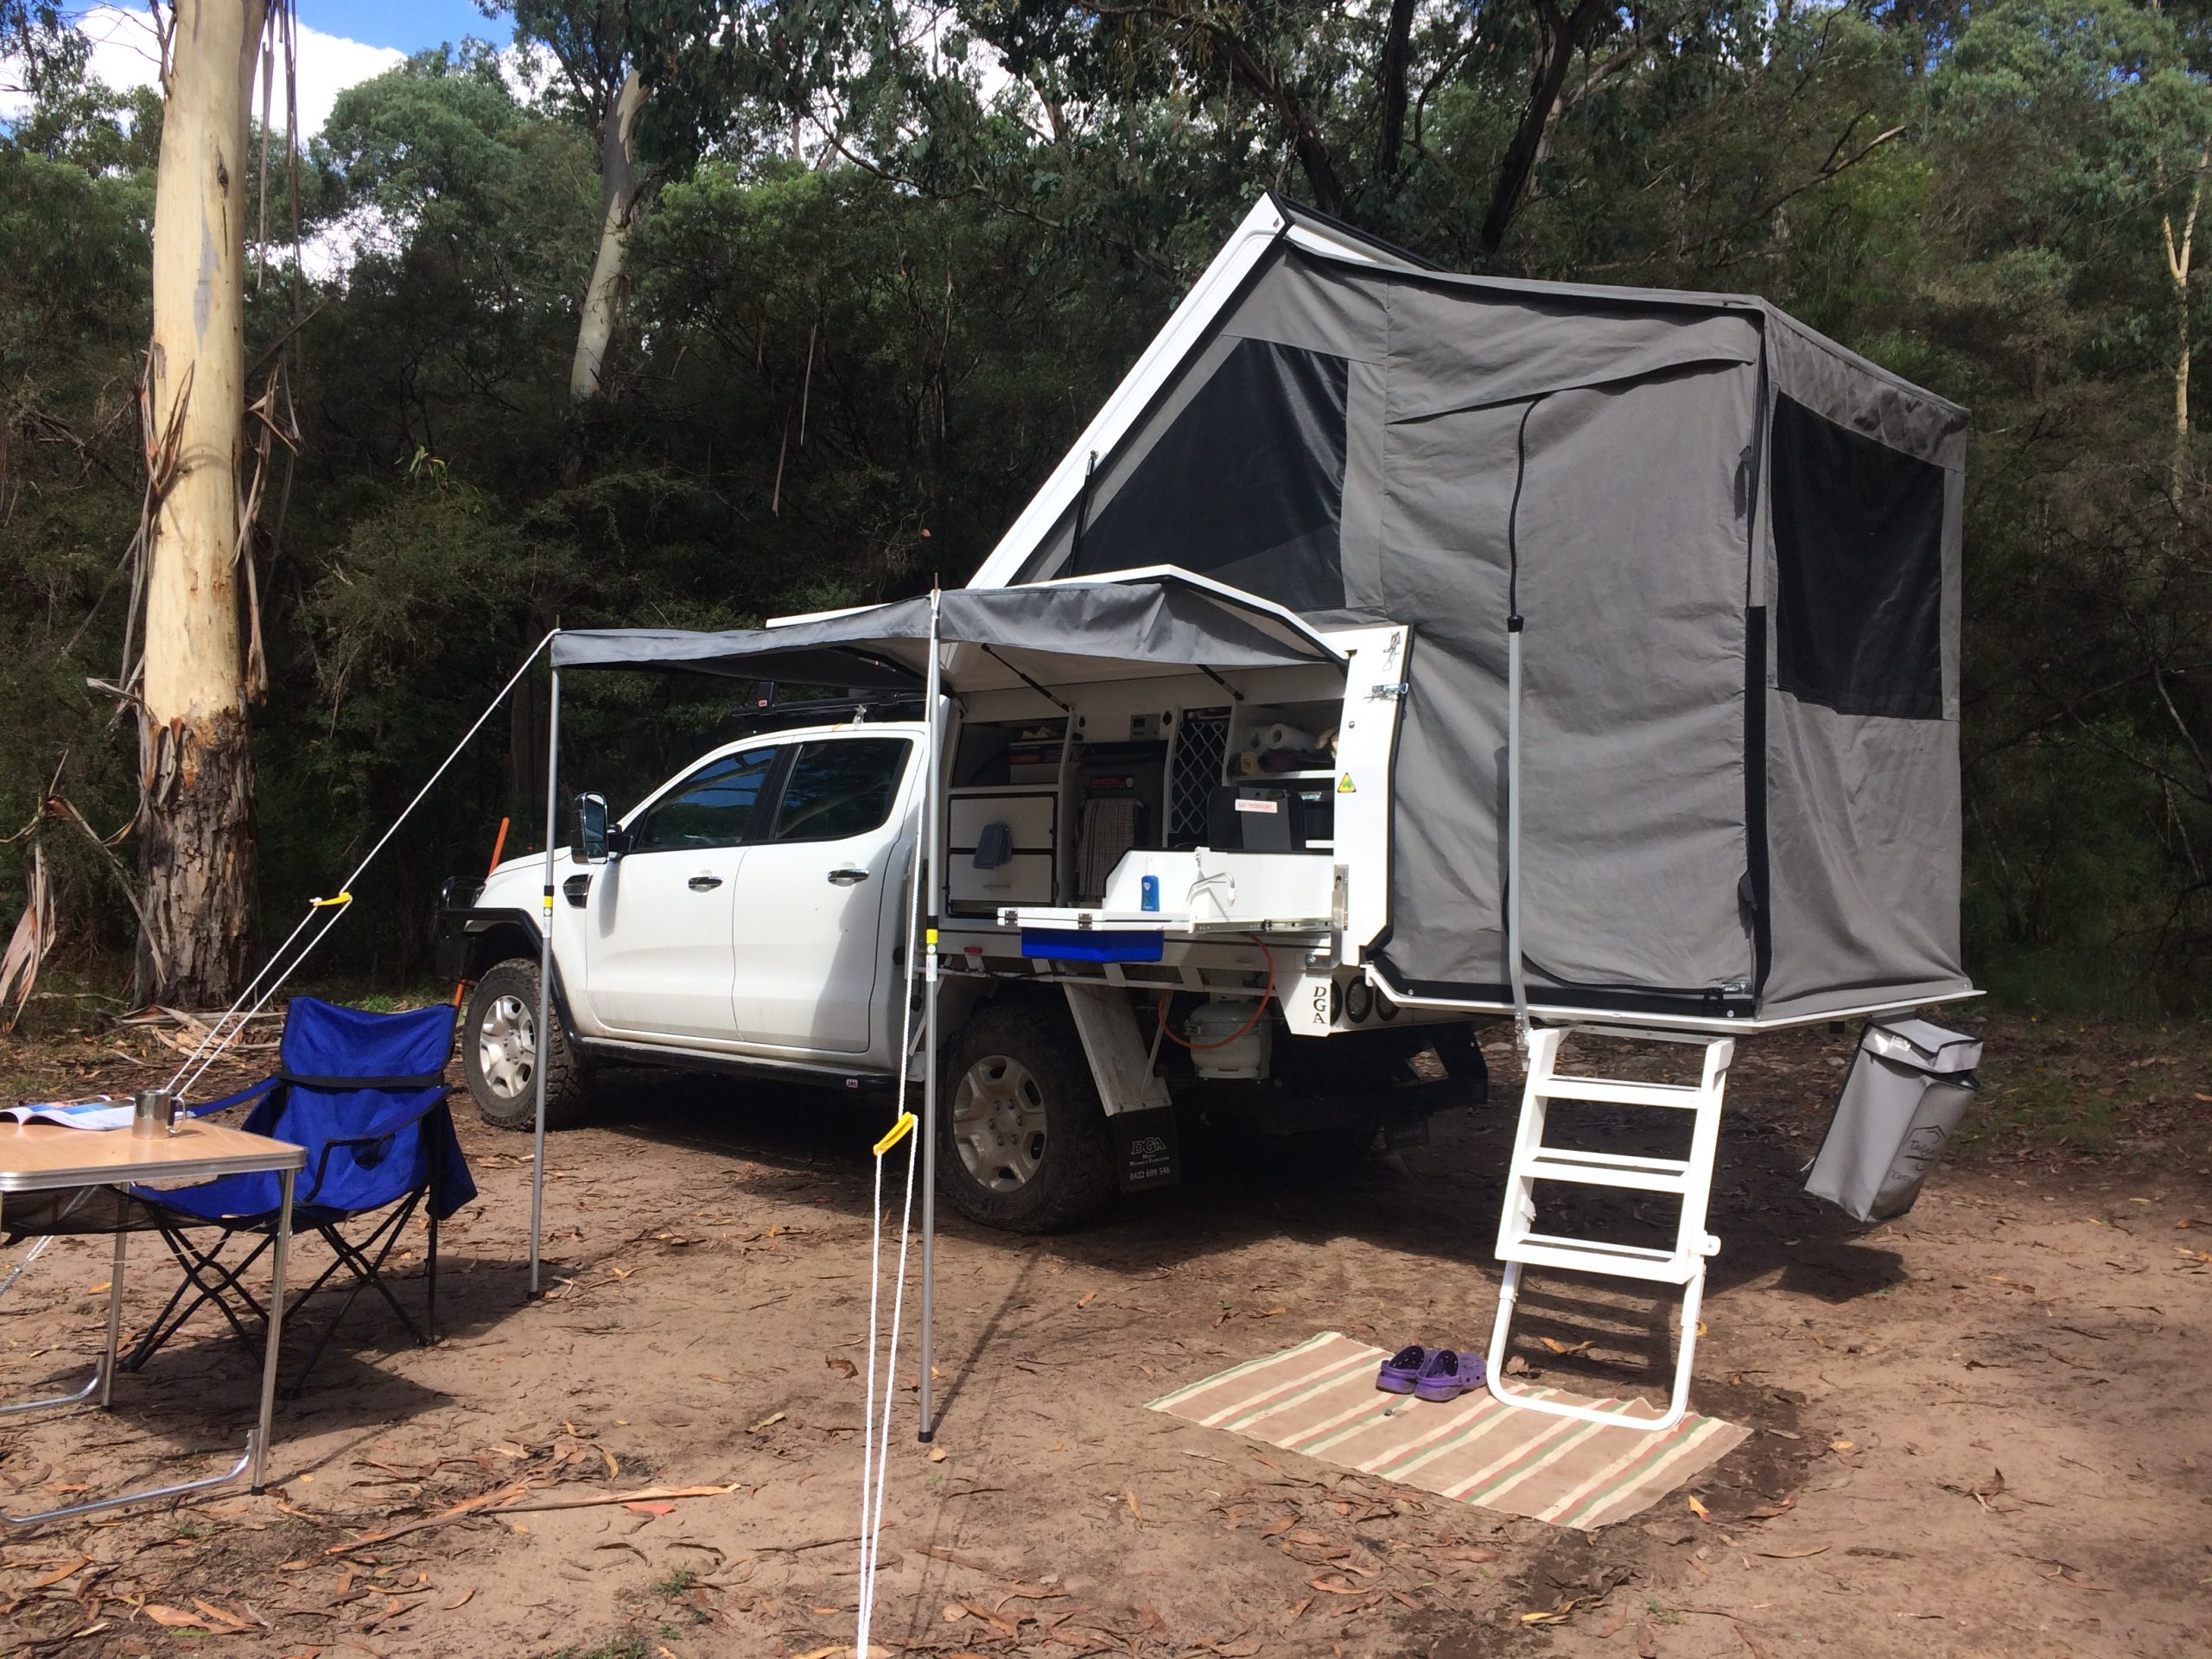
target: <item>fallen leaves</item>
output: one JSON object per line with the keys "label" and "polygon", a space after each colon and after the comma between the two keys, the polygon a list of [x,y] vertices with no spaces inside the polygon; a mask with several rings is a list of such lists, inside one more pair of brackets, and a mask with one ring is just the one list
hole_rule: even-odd
{"label": "fallen leaves", "polygon": [[1008,1639],[1019,1637],[1020,1620],[986,1607],[974,1601],[960,1598],[956,1604],[969,1617],[980,1619],[991,1625],[996,1633]]}
{"label": "fallen leaves", "polygon": [[266,1622],[255,1616],[250,1618],[235,1613],[204,1599],[194,1598],[192,1612],[150,1602],[140,1609],[145,1617],[163,1628],[219,1635],[245,1633],[266,1627]]}
{"label": "fallen leaves", "polygon": [[1549,1351],[1556,1355],[1576,1355],[1588,1352],[1592,1348],[1592,1340],[1587,1339],[1572,1344],[1551,1337],[1546,1336],[1539,1338],[1541,1344]]}
{"label": "fallen leaves", "polygon": [[1712,1518],[1708,1508],[1694,1494],[1687,1496],[1686,1501],[1688,1508],[1700,1521],[1710,1522]]}
{"label": "fallen leaves", "polygon": [[785,1420],[787,1414],[782,1410],[779,1410],[748,1426],[747,1432],[752,1433],[759,1433]]}
{"label": "fallen leaves", "polygon": [[81,1556],[77,1560],[60,1567],[35,1580],[28,1587],[34,1592],[45,1589],[59,1584],[92,1563],[92,1557]]}
{"label": "fallen leaves", "polygon": [[1569,1618],[1580,1599],[1571,1598],[1561,1600],[1551,1609],[1526,1611],[1519,1616],[1521,1623],[1526,1625],[1540,1625],[1563,1622]]}

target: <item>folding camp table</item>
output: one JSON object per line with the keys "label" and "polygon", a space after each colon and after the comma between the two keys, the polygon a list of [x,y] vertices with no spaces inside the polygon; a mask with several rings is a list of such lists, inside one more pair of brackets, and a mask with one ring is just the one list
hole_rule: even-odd
{"label": "folding camp table", "polygon": [[[8,1194],[137,1183],[178,1184],[239,1173],[276,1171],[281,1182],[281,1213],[274,1243],[271,1297],[264,1334],[263,1374],[257,1420],[238,1462],[220,1474],[26,1515],[0,1515],[0,1526],[26,1526],[226,1484],[247,1472],[252,1488],[260,1489],[271,1426],[295,1179],[306,1160],[303,1147],[223,1125],[188,1119],[172,1135],[143,1137],[126,1130],[92,1131],[42,1123],[0,1128],[0,1213]],[[105,1351],[91,1378],[73,1394],[0,1405],[0,1415],[72,1404],[96,1396],[103,1409],[109,1402],[120,1333],[120,1303],[128,1232],[118,1229],[115,1236]]]}

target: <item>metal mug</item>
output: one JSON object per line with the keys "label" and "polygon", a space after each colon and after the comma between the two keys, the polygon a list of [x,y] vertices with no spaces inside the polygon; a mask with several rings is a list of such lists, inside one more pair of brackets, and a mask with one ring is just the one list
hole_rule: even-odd
{"label": "metal mug", "polygon": [[139,1136],[159,1136],[175,1133],[175,1103],[168,1090],[162,1089],[141,1090],[135,1094],[132,1133]]}

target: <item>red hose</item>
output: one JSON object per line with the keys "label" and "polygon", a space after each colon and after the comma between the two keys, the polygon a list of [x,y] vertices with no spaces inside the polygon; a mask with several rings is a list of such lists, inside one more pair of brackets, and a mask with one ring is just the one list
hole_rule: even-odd
{"label": "red hose", "polygon": [[1274,995],[1276,981],[1272,952],[1256,936],[1248,936],[1251,942],[1263,951],[1268,965],[1267,984],[1262,997],[1257,1001],[1254,1013],[1241,1027],[1228,1038],[1205,1044],[1192,1043],[1177,1033],[1167,1023],[1167,1014],[1173,992],[1163,992],[1158,1006],[1158,1018],[1160,1032],[1171,1040],[1190,1052],[1206,1052],[1227,1046],[1245,1036],[1256,1026]]}

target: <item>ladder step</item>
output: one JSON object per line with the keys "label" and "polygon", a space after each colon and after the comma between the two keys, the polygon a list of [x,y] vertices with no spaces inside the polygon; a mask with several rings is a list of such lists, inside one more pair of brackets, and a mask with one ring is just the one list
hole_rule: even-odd
{"label": "ladder step", "polygon": [[1706,1099],[1703,1090],[1696,1086],[1580,1077],[1556,1074],[1539,1080],[1533,1091],[1545,1100],[1571,1100],[1593,1103],[1696,1109]]}
{"label": "ladder step", "polygon": [[1540,1147],[1524,1166],[1515,1172],[1516,1177],[1680,1195],[1686,1192],[1693,1166],[1681,1160]]}
{"label": "ladder step", "polygon": [[1686,1284],[1701,1275],[1704,1266],[1703,1258],[1687,1260],[1670,1250],[1533,1233],[1501,1241],[1498,1255],[1503,1261],[1661,1283]]}

